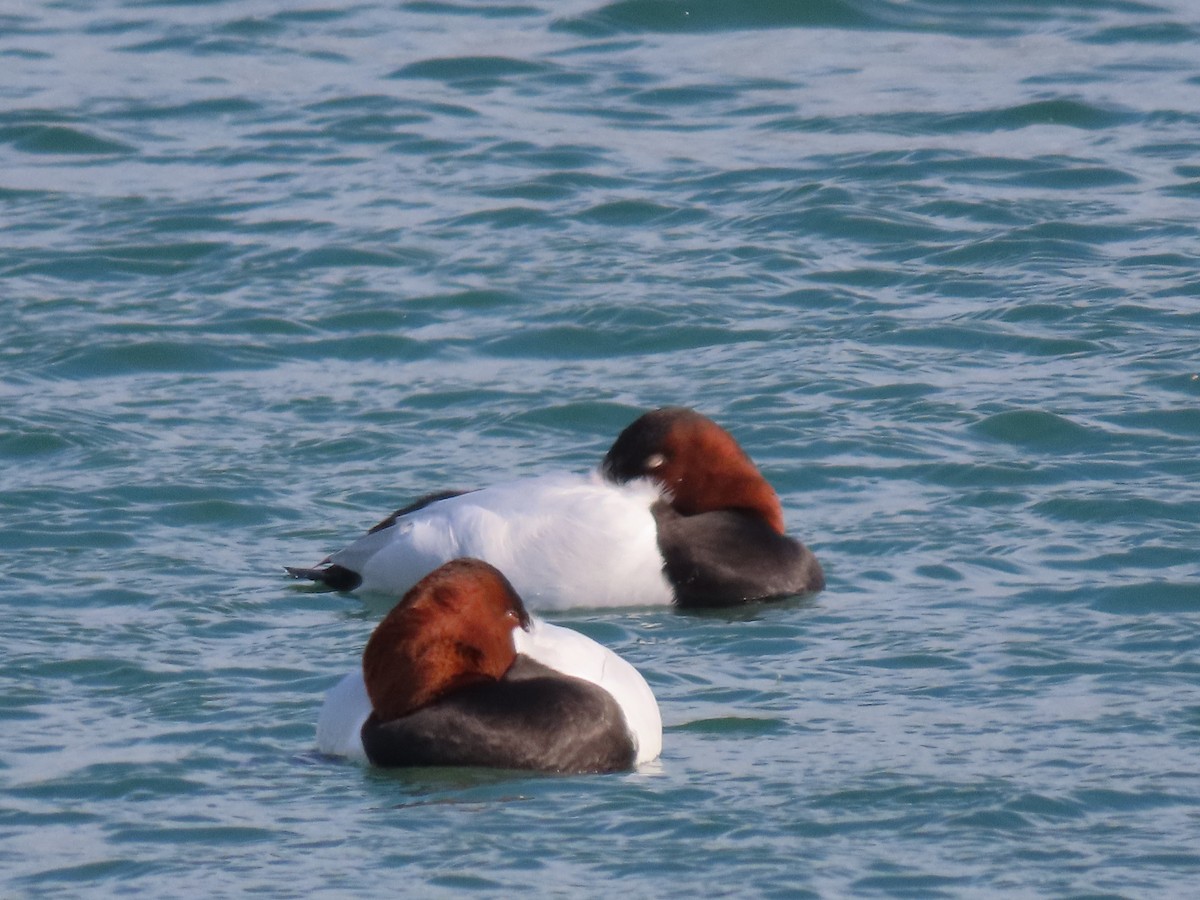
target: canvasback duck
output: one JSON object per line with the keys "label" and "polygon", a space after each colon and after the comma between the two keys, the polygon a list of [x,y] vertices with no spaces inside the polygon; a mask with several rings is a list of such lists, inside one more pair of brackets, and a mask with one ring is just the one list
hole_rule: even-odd
{"label": "canvasback duck", "polygon": [[658,706],[648,685],[635,668],[608,649],[581,634],[531,618],[510,582],[497,568],[477,559],[456,559],[423,577],[375,629],[364,650],[361,667],[328,692],[318,721],[317,742],[319,751],[381,766],[473,766],[571,773],[622,771],[655,758],[661,753],[662,727]]}
{"label": "canvasback duck", "polygon": [[474,491],[434,493],[390,515],[357,541],[311,568],[286,568],[293,577],[320,582],[335,590],[401,594],[439,564],[462,555],[484,559],[503,570],[533,609],[544,610],[581,606],[602,607],[677,603],[684,607],[721,606],[819,591],[825,586],[821,567],[807,546],[786,534],[779,497],[733,437],[710,419],[687,408],[662,408],[641,415],[620,434],[596,471],[583,475],[542,475]]}

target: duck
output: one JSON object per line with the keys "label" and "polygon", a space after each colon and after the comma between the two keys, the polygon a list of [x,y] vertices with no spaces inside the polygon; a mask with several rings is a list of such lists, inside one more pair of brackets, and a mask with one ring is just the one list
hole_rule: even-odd
{"label": "duck", "polygon": [[780,498],[733,436],[710,418],[688,407],[666,407],[645,412],[623,429],[596,469],[586,473],[545,473],[473,491],[446,491],[430,494],[386,517],[360,538],[312,568],[284,567],[292,577],[315,582],[331,590],[399,595],[440,564],[460,556],[484,559],[504,571],[531,608],[541,611],[586,607],[648,606],[719,607],[814,593],[825,588],[823,569],[810,548],[786,533]]}
{"label": "duck", "polygon": [[422,578],[379,623],[365,645],[361,666],[328,691],[317,724],[317,747],[320,753],[381,767],[463,766],[578,774],[626,771],[658,758],[662,749],[662,720],[653,692],[635,667],[608,648],[575,631],[531,616],[513,585],[499,569],[482,560],[466,558],[449,561]]}

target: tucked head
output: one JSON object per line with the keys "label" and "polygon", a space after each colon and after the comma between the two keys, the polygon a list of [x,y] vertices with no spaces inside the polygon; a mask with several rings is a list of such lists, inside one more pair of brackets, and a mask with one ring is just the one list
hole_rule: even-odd
{"label": "tucked head", "polygon": [[504,575],[494,567],[477,559],[456,559],[440,567],[417,583],[375,629],[363,653],[363,676],[375,715],[382,721],[394,720],[434,701],[446,693],[469,684],[502,678],[515,659],[513,629],[528,626],[530,620],[522,601]]}
{"label": "tucked head", "polygon": [[670,494],[673,507],[684,516],[719,510],[740,509],[757,514],[781,535],[784,531],[782,509],[776,494],[732,436],[710,419],[690,409],[670,407],[647,412],[623,430],[600,466],[605,476],[616,483],[624,483],[639,477],[648,477],[662,485]]}

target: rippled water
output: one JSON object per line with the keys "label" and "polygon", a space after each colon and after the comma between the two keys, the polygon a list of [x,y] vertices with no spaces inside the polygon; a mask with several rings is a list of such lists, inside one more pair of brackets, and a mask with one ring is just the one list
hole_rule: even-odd
{"label": "rippled water", "polygon": [[[293,4],[265,0],[89,3],[79,0],[0,11],[0,549],[0,893],[15,897],[139,892],[149,895],[547,895],[1190,896],[1200,872],[1200,276],[1200,9],[1190,2],[844,1]],[[467,772],[375,773],[317,757],[312,734],[323,690],[352,665],[381,609],[346,596],[298,592],[279,566],[312,563],[399,504],[437,486],[469,487],[550,468],[586,469],[641,408],[693,404],[731,428],[781,493],[789,525],[823,560],[830,585],[818,598],[696,616],[641,608],[560,616],[633,660],[656,688],[667,724],[663,760],[649,771],[595,779]]]}

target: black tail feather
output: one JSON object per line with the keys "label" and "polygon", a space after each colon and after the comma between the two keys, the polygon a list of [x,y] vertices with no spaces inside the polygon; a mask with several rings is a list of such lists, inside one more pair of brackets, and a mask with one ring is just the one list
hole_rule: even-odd
{"label": "black tail feather", "polygon": [[352,591],[361,585],[362,577],[357,573],[345,567],[334,564],[319,568],[305,568],[286,566],[285,569],[292,578],[309,580],[323,584],[336,591]]}

